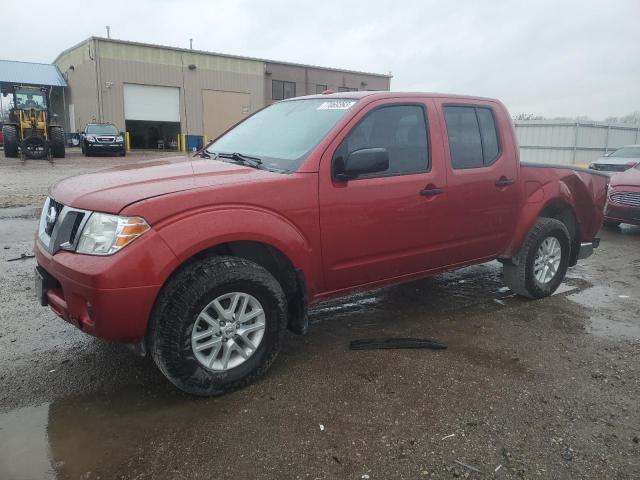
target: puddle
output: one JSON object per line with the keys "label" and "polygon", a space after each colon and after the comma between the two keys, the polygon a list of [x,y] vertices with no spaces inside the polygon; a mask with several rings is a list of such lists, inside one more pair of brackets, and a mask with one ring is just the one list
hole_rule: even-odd
{"label": "puddle", "polygon": [[0,479],[15,480],[52,479],[56,476],[50,460],[47,436],[47,429],[49,409],[48,403],[34,407],[26,407],[0,415]]}
{"label": "puddle", "polygon": [[587,327],[587,331],[595,335],[611,337],[617,337],[640,338],[640,319],[637,314],[637,298],[632,295],[628,295],[609,287],[598,285],[573,294],[569,294],[566,298],[588,309],[590,323]]}

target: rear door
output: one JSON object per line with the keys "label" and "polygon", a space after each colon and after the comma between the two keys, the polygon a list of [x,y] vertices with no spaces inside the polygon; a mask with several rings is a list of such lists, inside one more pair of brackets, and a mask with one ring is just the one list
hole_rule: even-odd
{"label": "rear door", "polygon": [[505,109],[498,104],[488,101],[469,102],[465,100],[440,98],[436,102],[444,132],[445,142],[447,178],[447,207],[450,217],[447,228],[449,233],[450,253],[453,263],[467,262],[488,257],[496,256],[506,248],[514,230],[520,202],[518,177],[519,173],[518,157],[512,138],[512,126]]}
{"label": "rear door", "polygon": [[[438,125],[432,100],[403,98],[371,103],[358,113],[336,138],[323,154],[320,170],[320,217],[326,290],[335,290],[406,275],[436,267],[444,261],[440,254],[446,235],[446,214],[439,208],[443,197],[436,192],[444,189],[446,180],[442,164],[442,144],[438,128],[431,130],[428,125]],[[334,154],[338,148],[348,153],[360,149],[381,147],[389,151],[390,167],[386,172],[366,175],[347,181],[339,181],[332,178],[331,165]]]}

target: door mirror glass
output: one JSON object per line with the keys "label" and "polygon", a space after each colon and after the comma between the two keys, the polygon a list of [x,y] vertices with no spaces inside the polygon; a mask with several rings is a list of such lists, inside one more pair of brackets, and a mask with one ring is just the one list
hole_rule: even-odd
{"label": "door mirror glass", "polygon": [[386,171],[389,167],[389,156],[386,148],[366,148],[351,152],[343,161],[339,161],[343,158],[338,158],[334,165],[334,177],[341,180],[347,180],[361,175]]}

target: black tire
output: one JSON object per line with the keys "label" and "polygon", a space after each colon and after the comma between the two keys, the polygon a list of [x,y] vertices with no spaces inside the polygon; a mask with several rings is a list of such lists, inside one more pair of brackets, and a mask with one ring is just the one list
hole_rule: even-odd
{"label": "black tire", "polygon": [[17,127],[13,125],[4,125],[2,129],[4,140],[3,146],[5,157],[9,158],[13,158],[18,157],[18,148]]}
{"label": "black tire", "polygon": [[50,144],[43,137],[36,135],[27,137],[22,139],[21,150],[25,158],[34,159],[34,160],[45,159],[48,157]]}
{"label": "black tire", "polygon": [[621,223],[621,222],[609,220],[604,220],[603,222],[603,226],[607,228],[614,229],[618,229]]}
{"label": "black tire", "polygon": [[120,152],[120,156],[122,157],[125,157],[126,155],[126,148],[122,148],[124,149]]}
{"label": "black tire", "polygon": [[[242,387],[254,381],[268,369],[278,354],[287,323],[287,301],[281,286],[271,274],[262,267],[246,259],[228,256],[213,256],[187,265],[169,280],[160,293],[151,316],[148,335],[149,350],[156,364],[163,374],[178,388],[193,395],[206,396],[220,395]],[[265,332],[261,342],[253,354],[241,364],[225,371],[214,371],[204,367],[196,358],[191,347],[191,332],[198,316],[208,303],[223,294],[237,291],[250,294],[261,303],[265,316]]]}
{"label": "black tire", "polygon": [[50,145],[51,153],[54,158],[65,158],[65,137],[64,130],[60,127],[50,127]]}
{"label": "black tire", "polygon": [[[507,262],[503,264],[503,274],[506,285],[514,292],[525,297],[535,299],[549,296],[556,290],[565,277],[571,254],[571,237],[565,225],[558,220],[550,218],[540,218],[528,234],[521,248],[513,262]],[[560,264],[554,276],[546,283],[540,283],[534,276],[534,261],[539,247],[547,237],[555,237],[559,242],[561,249],[561,255]]]}

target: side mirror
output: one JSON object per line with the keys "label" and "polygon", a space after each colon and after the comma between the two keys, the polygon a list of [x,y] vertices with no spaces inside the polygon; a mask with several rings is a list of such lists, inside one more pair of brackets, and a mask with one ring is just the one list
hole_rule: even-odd
{"label": "side mirror", "polygon": [[341,156],[334,158],[334,177],[339,180],[349,180],[363,174],[373,173],[386,171],[389,167],[389,158],[387,150],[383,148],[368,148],[354,151],[345,158]]}

